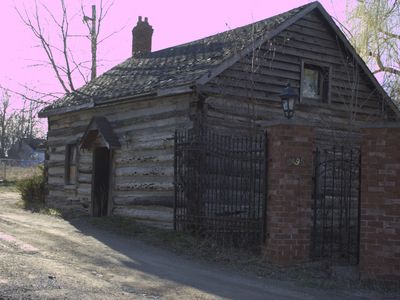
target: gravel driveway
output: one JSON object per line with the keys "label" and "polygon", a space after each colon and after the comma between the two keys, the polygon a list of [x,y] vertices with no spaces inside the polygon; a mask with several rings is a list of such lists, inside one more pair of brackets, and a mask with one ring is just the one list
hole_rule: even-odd
{"label": "gravel driveway", "polygon": [[368,292],[313,289],[302,287],[290,282],[262,279],[203,262],[189,260],[136,240],[101,230],[92,226],[82,219],[69,222],[55,217],[27,212],[17,208],[14,203],[18,200],[18,195],[10,192],[0,194],[0,299],[278,299],[393,299],[397,297],[385,297],[376,293]]}

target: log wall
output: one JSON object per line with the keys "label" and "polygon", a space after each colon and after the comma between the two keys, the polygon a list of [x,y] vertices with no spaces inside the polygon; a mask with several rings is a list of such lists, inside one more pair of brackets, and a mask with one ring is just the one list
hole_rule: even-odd
{"label": "log wall", "polygon": [[49,205],[60,208],[65,212],[80,212],[86,214],[90,213],[91,205],[92,161],[92,151],[80,149],[78,157],[78,166],[77,183],[72,185],[66,185],[64,181],[65,167],[65,152],[66,144],[78,142],[82,137],[93,116],[104,116],[108,119],[122,146],[114,151],[113,160],[114,167],[112,185],[112,214],[117,215],[133,216],[140,219],[172,225],[172,210],[174,198],[173,180],[174,172],[173,166],[174,160],[174,131],[178,128],[191,128],[192,103],[197,99],[193,95],[187,94],[179,96],[159,98],[143,101],[112,105],[49,117],[49,131],[48,136],[49,158],[47,162],[49,175],[48,182],[49,192],[46,200]]}

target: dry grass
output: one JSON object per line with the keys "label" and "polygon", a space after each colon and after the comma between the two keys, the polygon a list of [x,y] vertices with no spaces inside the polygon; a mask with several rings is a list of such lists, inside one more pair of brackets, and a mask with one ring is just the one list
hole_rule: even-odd
{"label": "dry grass", "polygon": [[0,165],[0,180],[7,181],[17,181],[23,179],[24,179],[40,174],[41,171],[39,167],[37,166],[22,167],[16,166],[8,166]]}
{"label": "dry grass", "polygon": [[0,193],[18,193],[15,182],[3,181],[4,182],[0,182]]}

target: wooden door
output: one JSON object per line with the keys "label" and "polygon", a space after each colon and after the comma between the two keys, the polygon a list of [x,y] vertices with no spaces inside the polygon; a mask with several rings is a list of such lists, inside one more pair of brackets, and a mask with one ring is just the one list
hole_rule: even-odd
{"label": "wooden door", "polygon": [[93,158],[93,168],[92,191],[92,212],[93,216],[98,217],[107,216],[108,212],[108,200],[109,190],[110,182],[109,184],[110,172],[110,150],[105,147],[98,147],[94,149]]}

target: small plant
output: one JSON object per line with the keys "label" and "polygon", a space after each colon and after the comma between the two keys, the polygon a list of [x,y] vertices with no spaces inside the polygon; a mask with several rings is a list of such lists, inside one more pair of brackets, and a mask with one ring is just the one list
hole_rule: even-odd
{"label": "small plant", "polygon": [[49,207],[45,207],[41,209],[40,209],[39,213],[44,214],[55,217],[61,217],[63,216],[61,212],[58,209]]}
{"label": "small plant", "polygon": [[11,192],[15,192],[16,190],[16,183],[15,181],[1,180],[0,181],[0,193]]}
{"label": "small plant", "polygon": [[20,192],[23,203],[24,209],[30,209],[34,211],[40,211],[40,209],[44,207],[45,191],[45,177],[43,173],[43,166],[39,173],[29,178],[23,179],[18,181],[16,187],[19,192]]}

